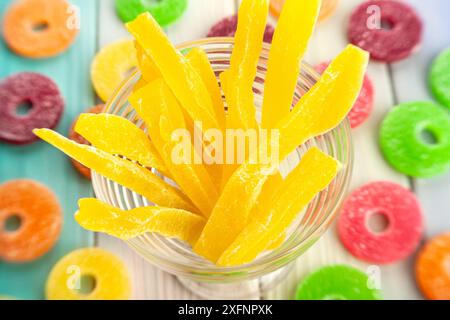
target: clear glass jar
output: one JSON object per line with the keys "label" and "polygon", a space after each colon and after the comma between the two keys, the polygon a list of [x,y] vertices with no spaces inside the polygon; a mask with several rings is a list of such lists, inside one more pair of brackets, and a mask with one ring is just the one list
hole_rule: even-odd
{"label": "clear glass jar", "polygon": [[[301,146],[281,166],[288,172],[297,164],[302,154],[312,146],[316,146],[342,163],[343,167],[334,181],[309,204],[292,226],[283,245],[274,251],[266,253],[250,264],[234,267],[220,268],[193,253],[190,247],[184,243],[155,234],[146,234],[128,241],[129,246],[154,265],[176,276],[192,291],[205,298],[237,299],[254,297],[255,294],[262,294],[277,285],[289,270],[289,265],[317,241],[328,228],[335,214],[340,207],[347,190],[351,176],[353,156],[351,132],[348,121],[344,121],[339,127],[323,136],[311,140]],[[152,205],[148,200],[114,182],[108,180],[94,172],[92,181],[96,195],[99,199],[122,209],[131,209],[136,207]],[[207,54],[219,81],[219,74],[228,68],[234,42],[233,38],[209,38],[183,44],[177,47],[184,53],[195,47],[201,47]],[[122,116],[143,127],[143,122],[129,104],[127,100],[140,76],[140,72],[136,71],[120,86],[105,108],[106,112]],[[256,104],[259,116],[264,90],[264,84],[270,47],[266,44],[262,51],[254,86]],[[311,66],[303,64],[294,99],[296,101],[315,84],[319,76]]]}

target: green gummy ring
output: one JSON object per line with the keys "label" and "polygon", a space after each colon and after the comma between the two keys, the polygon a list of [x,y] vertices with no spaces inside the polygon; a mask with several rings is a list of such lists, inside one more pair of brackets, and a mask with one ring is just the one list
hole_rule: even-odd
{"label": "green gummy ring", "polygon": [[429,84],[432,92],[436,99],[445,106],[450,108],[450,47],[441,53],[434,61],[431,67],[429,74]]}
{"label": "green gummy ring", "polygon": [[[430,102],[409,102],[398,106],[393,109],[384,120],[381,127],[380,136],[380,146],[386,160],[398,171],[412,177],[423,178],[432,177],[444,173],[450,166],[450,117],[446,110],[435,104]],[[424,138],[426,133],[435,141],[428,141]]]}
{"label": "green gummy ring", "polygon": [[355,268],[343,265],[336,265],[321,268],[306,277],[298,286],[296,294],[296,300],[381,300],[380,290],[371,288],[369,278],[366,274]]}
{"label": "green gummy ring", "polygon": [[185,11],[187,7],[187,0],[116,0],[116,10],[121,20],[125,23],[132,21],[139,15],[145,12],[149,12],[162,27],[166,26],[177,20]]}

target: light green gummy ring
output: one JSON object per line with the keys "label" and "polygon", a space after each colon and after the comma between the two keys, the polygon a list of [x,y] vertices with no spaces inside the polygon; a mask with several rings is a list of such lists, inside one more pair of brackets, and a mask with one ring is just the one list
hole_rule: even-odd
{"label": "light green gummy ring", "polygon": [[448,48],[439,55],[434,61],[431,67],[429,75],[429,84],[432,92],[436,99],[441,103],[446,106],[450,108],[450,48]]}
{"label": "light green gummy ring", "polygon": [[391,166],[400,172],[412,177],[423,178],[432,177],[446,172],[450,167],[450,115],[445,109],[431,102],[409,102],[398,106],[393,109],[384,120],[381,127],[380,136],[380,146],[384,156]]}
{"label": "light green gummy ring", "polygon": [[187,0],[116,0],[116,9],[118,14],[122,21],[126,23],[132,21],[139,15],[145,12],[149,12],[162,27],[166,26],[176,21],[186,11],[187,5]]}
{"label": "light green gummy ring", "polygon": [[374,285],[366,274],[355,268],[343,265],[336,265],[324,267],[307,276],[298,286],[296,296],[296,300],[381,300],[380,290],[371,287]]}

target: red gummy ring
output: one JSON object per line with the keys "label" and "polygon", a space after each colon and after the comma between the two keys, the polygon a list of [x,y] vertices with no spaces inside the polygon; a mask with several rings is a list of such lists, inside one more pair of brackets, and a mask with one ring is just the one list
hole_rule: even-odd
{"label": "red gummy ring", "polygon": [[[370,79],[368,75],[365,75],[363,86],[357,100],[351,110],[348,116],[349,121],[352,128],[356,128],[362,124],[368,119],[372,112],[374,103],[374,88],[372,80]],[[320,64],[315,67],[316,71],[321,74],[325,71],[329,64],[329,62],[325,62]]]}
{"label": "red gummy ring", "polygon": [[[75,125],[78,119],[78,117],[72,124],[69,131],[69,139],[81,144],[90,145],[90,144],[87,140],[77,133],[74,130]],[[83,176],[88,179],[91,179],[91,170],[77,161],[73,159],[70,159],[71,162],[75,169]],[[89,113],[98,114],[102,112],[104,108],[104,104],[100,104],[98,105],[93,107],[88,110],[87,113]]]}
{"label": "red gummy ring", "polygon": [[65,0],[23,0],[17,1],[10,7],[5,16],[3,28],[4,30],[4,37],[7,44],[15,53],[30,58],[45,58],[57,55],[65,51],[74,41],[78,33],[79,25],[79,19],[77,11]]}
{"label": "red gummy ring", "polygon": [[428,242],[424,248],[420,252],[416,264],[416,277],[419,287],[426,298],[434,300],[450,300],[450,233],[435,238]]}
{"label": "red gummy ring", "polygon": [[[9,77],[0,82],[0,140],[10,143],[19,145],[32,143],[38,139],[31,131],[36,128],[46,128],[53,129],[58,124],[64,109],[64,101],[57,85],[49,78],[43,75],[35,73],[20,73]],[[18,115],[17,110],[20,105],[28,103],[31,108],[26,115]]]}
{"label": "red gummy ring", "polygon": [[[237,30],[238,18],[237,14],[229,17],[227,17],[221,20],[214,25],[210,30],[207,35],[207,37],[234,37]],[[269,24],[267,24],[265,31],[264,38],[264,42],[268,43],[272,43],[273,36],[275,31],[274,27]]]}
{"label": "red gummy ring", "polygon": [[[423,27],[421,20],[413,8],[403,2],[391,0],[371,0],[363,3],[355,9],[351,16],[349,25],[348,34],[351,43],[360,47],[370,53],[372,59],[384,62],[393,62],[401,60],[408,57],[417,49],[420,44],[422,39]],[[382,27],[383,23],[389,25],[389,29]],[[379,18],[380,22],[376,22],[377,18]]]}
{"label": "red gummy ring", "polygon": [[[396,184],[388,182],[376,182],[364,186],[353,192],[345,202],[338,223],[339,236],[346,248],[356,257],[372,263],[386,264],[401,260],[409,256],[417,248],[423,232],[423,223],[422,212],[418,201],[412,192]],[[378,232],[372,231],[368,224],[369,220],[375,214],[382,214],[387,220],[387,227],[384,231]]]}
{"label": "red gummy ring", "polygon": [[[36,182],[29,180],[16,180],[0,185],[0,260],[17,263],[23,263],[33,261],[47,253],[56,243],[59,237],[62,225],[62,211],[60,206],[54,193],[44,186]],[[14,231],[10,231],[6,230],[6,225],[8,220],[14,217],[20,221],[19,228]]]}

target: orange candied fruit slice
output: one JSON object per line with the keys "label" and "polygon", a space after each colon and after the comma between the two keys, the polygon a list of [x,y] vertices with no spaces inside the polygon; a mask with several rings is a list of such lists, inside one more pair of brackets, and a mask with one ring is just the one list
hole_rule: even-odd
{"label": "orange candied fruit slice", "polygon": [[177,209],[158,207],[142,207],[126,211],[110,206],[95,199],[83,199],[79,201],[79,210],[75,215],[75,219],[82,227],[90,231],[105,233],[123,240],[127,240],[141,235],[145,233],[158,233],[164,236],[181,240],[194,244],[198,238],[205,224],[205,219],[198,215],[183,210]]}
{"label": "orange candied fruit slice", "polygon": [[180,190],[171,186],[147,169],[129,161],[109,154],[94,147],[78,144],[68,139],[49,129],[35,129],[34,133],[43,140],[60,150],[87,167],[143,196],[153,203],[162,206],[182,209],[193,212],[198,211]]}
{"label": "orange candied fruit slice", "polygon": [[251,262],[261,253],[273,244],[273,238],[277,239],[280,234],[285,234],[287,229],[309,202],[313,199],[315,195],[326,188],[335,177],[339,169],[339,163],[316,148],[311,148],[303,157],[300,163],[288,176],[280,185],[271,202],[264,212],[262,216],[252,220],[226,250],[219,259],[218,264],[222,266],[230,266],[239,265]]}

